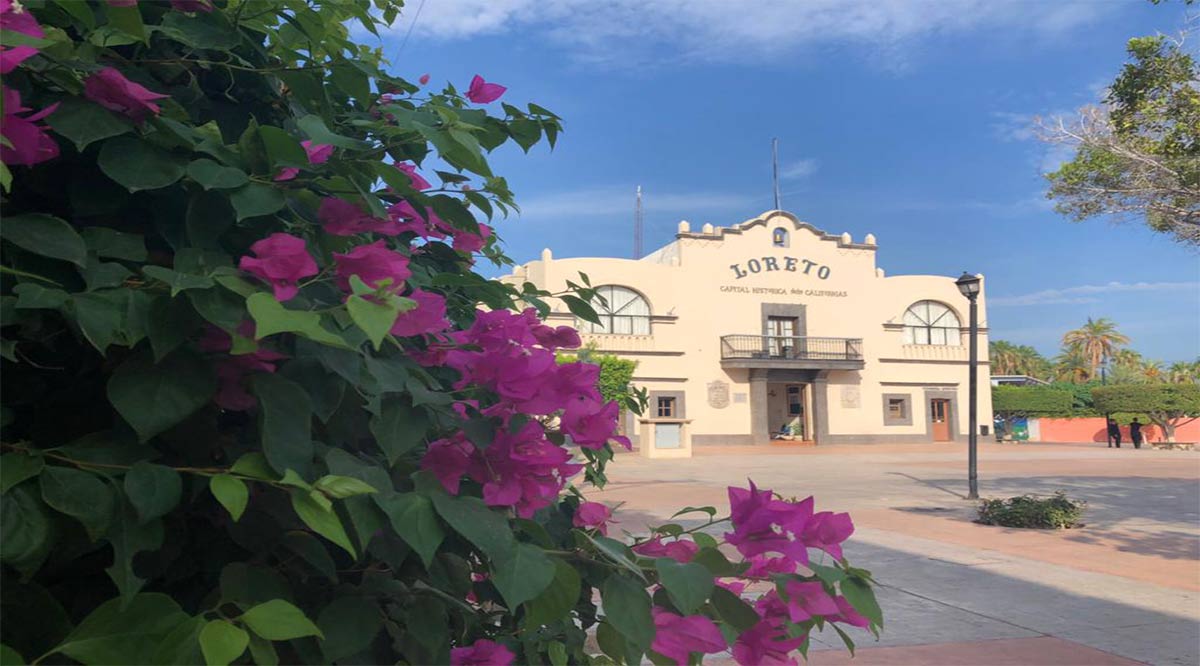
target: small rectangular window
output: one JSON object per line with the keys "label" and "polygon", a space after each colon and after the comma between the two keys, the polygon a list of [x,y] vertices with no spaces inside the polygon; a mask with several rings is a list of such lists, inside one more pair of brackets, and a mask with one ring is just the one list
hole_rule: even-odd
{"label": "small rectangular window", "polygon": [[883,397],[883,416],[884,424],[893,426],[912,425],[913,419],[912,413],[911,396],[903,394],[885,394]]}
{"label": "small rectangular window", "polygon": [[676,397],[657,397],[657,416],[660,418],[675,418],[677,413],[676,408]]}
{"label": "small rectangular window", "polygon": [[897,420],[904,420],[907,416],[907,401],[902,398],[892,398],[888,400],[888,414],[890,419]]}

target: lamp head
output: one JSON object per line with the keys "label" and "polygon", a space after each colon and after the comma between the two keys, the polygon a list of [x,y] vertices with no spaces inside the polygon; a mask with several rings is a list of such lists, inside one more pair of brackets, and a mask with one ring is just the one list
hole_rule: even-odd
{"label": "lamp head", "polygon": [[974,300],[978,295],[981,289],[981,279],[977,276],[964,272],[956,281],[956,285],[961,293],[970,300]]}

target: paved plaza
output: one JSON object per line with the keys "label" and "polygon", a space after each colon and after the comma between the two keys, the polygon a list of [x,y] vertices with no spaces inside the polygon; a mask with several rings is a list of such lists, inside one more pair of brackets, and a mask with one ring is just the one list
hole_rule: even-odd
{"label": "paved plaza", "polygon": [[885,614],[885,631],[878,642],[867,633],[855,635],[860,649],[853,663],[841,647],[836,634],[815,635],[810,664],[1200,664],[1200,452],[1107,449],[1101,445],[985,444],[980,446],[980,492],[983,497],[1006,497],[1023,493],[1048,494],[1060,489],[1088,503],[1084,528],[1060,531],[1006,529],[973,524],[973,503],[966,502],[966,448],[961,444],[803,447],[707,447],[685,460],[647,460],[635,455],[620,455],[609,471],[610,485],[592,498],[623,505],[618,512],[619,527],[633,532],[666,520],[678,507],[707,505],[727,509],[726,486],[752,480],[787,497],[815,495],[817,510],[850,511],[857,528],[845,551],[853,564],[872,570],[882,587],[877,591]]}

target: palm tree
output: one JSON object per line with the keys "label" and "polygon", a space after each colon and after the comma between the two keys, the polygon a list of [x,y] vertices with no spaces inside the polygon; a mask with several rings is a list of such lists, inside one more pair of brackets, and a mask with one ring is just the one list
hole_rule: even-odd
{"label": "palm tree", "polygon": [[989,343],[989,359],[992,374],[999,375],[1024,375],[1040,378],[1044,378],[1047,374],[1049,364],[1043,356],[1033,347],[1026,345],[1018,345],[1002,340],[997,340]]}
{"label": "palm tree", "polygon": [[1189,362],[1183,361],[1174,363],[1167,369],[1166,376],[1168,382],[1173,383],[1200,383],[1200,359],[1194,362]]}
{"label": "palm tree", "polygon": [[1140,369],[1142,374],[1147,382],[1152,383],[1159,383],[1165,380],[1165,376],[1162,362],[1148,359],[1143,362]]}
{"label": "palm tree", "polygon": [[1062,353],[1054,359],[1053,371],[1054,380],[1075,383],[1085,383],[1093,376],[1088,360],[1079,352],[1065,348]]}
{"label": "palm tree", "polygon": [[1063,336],[1062,343],[1067,350],[1077,351],[1087,360],[1090,369],[1089,375],[1094,377],[1105,359],[1112,357],[1119,348],[1129,343],[1129,338],[1117,331],[1115,323],[1106,318],[1094,319],[1089,317],[1086,324],[1080,328],[1069,331]]}

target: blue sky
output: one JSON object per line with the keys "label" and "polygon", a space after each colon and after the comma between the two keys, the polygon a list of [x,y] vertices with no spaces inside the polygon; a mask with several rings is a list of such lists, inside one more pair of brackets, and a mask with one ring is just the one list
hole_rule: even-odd
{"label": "blue sky", "polygon": [[510,87],[503,100],[517,105],[531,100],[563,116],[566,129],[553,153],[541,144],[527,156],[514,146],[494,153],[495,170],[508,178],[524,213],[498,225],[510,254],[518,263],[534,259],[544,246],[561,256],[630,256],[634,186],[644,187],[646,250],[671,241],[677,221],[731,225],[771,208],[770,140],[779,137],[784,208],[827,232],[875,233],[880,243],[879,263],[889,274],[982,272],[988,277],[992,339],[1005,339],[1054,354],[1062,333],[1091,317],[1111,317],[1141,353],[1169,362],[1200,357],[1200,255],[1136,226],[1068,222],[1044,200],[1041,173],[1063,157],[1031,138],[1031,117],[1058,114],[1096,100],[1123,62],[1128,37],[1180,30],[1185,12],[1181,3],[1154,6],[1143,1],[995,0],[740,2],[729,0],[424,0],[411,0],[408,13],[383,40],[396,72],[414,79],[423,72],[463,88],[474,73]]}

